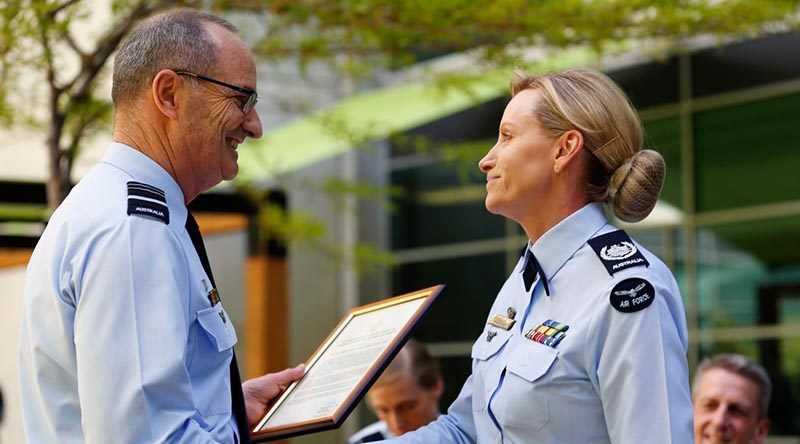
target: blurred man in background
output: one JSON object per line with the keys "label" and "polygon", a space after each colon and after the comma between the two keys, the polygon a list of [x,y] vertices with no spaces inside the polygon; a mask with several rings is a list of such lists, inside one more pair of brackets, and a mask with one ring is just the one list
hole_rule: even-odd
{"label": "blurred man in background", "polygon": [[693,387],[695,444],[715,444],[719,443],[742,444],[763,444],[771,425],[767,413],[771,396],[772,384],[768,375],[762,366],[741,355],[733,354],[721,354],[703,360],[696,371]]}
{"label": "blurred man in background", "polygon": [[368,404],[380,420],[366,427],[355,434],[348,440],[348,444],[357,444],[378,441],[398,436],[417,429],[435,420],[439,414],[438,402],[442,394],[444,386],[438,364],[423,344],[412,339],[402,349],[368,393],[366,397]]}

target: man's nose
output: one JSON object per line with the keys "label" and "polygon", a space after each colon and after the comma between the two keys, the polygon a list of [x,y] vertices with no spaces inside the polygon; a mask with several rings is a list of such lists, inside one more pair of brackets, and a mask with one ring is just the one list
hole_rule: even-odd
{"label": "man's nose", "polygon": [[403,427],[405,422],[402,417],[402,415],[400,415],[396,412],[393,411],[388,414],[387,421],[388,425],[389,423],[390,428],[397,430]]}
{"label": "man's nose", "polygon": [[729,414],[727,408],[721,406],[721,407],[716,409],[712,414],[711,423],[716,427],[725,428],[728,424],[730,419]]}
{"label": "man's nose", "polygon": [[248,137],[255,139],[261,138],[263,132],[262,127],[261,120],[255,107],[246,113],[244,120],[241,125],[242,129],[247,133]]}

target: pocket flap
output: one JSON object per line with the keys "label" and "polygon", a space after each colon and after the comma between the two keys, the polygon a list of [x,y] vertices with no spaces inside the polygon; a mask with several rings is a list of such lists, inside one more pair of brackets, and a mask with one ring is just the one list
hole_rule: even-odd
{"label": "pocket flap", "polygon": [[546,373],[552,365],[559,353],[556,349],[531,341],[523,341],[520,348],[524,349],[524,351],[518,348],[514,350],[514,359],[510,360],[507,365],[507,370],[530,382],[534,382]]}
{"label": "pocket flap", "polygon": [[[509,339],[513,332],[496,329],[498,328],[489,327],[473,345],[471,353],[472,359],[486,360],[497,353]],[[487,340],[489,334],[493,335],[491,340]]]}
{"label": "pocket flap", "polygon": [[197,312],[198,322],[218,351],[222,351],[230,348],[237,343],[237,338],[235,330],[230,320],[221,303],[219,303],[214,306]]}

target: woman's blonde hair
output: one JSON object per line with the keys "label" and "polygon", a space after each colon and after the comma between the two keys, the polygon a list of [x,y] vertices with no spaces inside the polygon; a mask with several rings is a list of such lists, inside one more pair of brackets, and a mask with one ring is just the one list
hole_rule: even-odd
{"label": "woman's blonde hair", "polygon": [[579,130],[583,136],[587,155],[587,168],[584,187],[588,200],[607,203],[619,219],[629,222],[636,222],[645,218],[654,208],[664,182],[666,166],[663,157],[655,151],[642,149],[643,133],[639,117],[627,97],[615,83],[602,73],[587,69],[572,69],[559,72],[539,75],[527,75],[517,71],[511,85],[512,96],[526,89],[537,89],[541,94],[534,111],[544,128],[554,138],[571,129]]}

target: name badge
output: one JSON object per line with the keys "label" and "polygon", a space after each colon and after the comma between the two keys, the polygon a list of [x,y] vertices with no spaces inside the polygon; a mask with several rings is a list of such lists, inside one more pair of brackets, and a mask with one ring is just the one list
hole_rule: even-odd
{"label": "name badge", "polygon": [[507,331],[514,325],[516,321],[508,317],[504,316],[498,314],[493,317],[488,323],[493,326]]}

